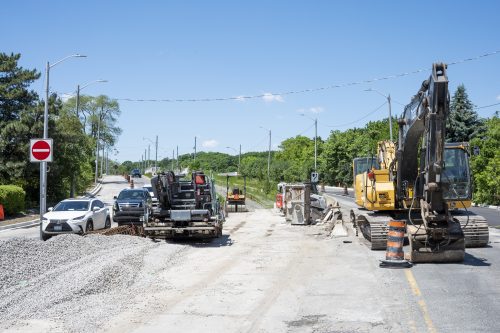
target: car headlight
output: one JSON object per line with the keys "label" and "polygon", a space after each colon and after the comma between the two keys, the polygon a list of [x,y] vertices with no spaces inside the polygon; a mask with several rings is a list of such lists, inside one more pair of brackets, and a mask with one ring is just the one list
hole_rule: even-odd
{"label": "car headlight", "polygon": [[143,207],[143,202],[140,202],[139,205],[139,207]]}
{"label": "car headlight", "polygon": [[113,206],[113,210],[116,211],[120,210],[119,209],[119,207],[118,202],[115,201]]}
{"label": "car headlight", "polygon": [[49,221],[49,219],[45,217],[42,217],[42,223],[48,223]]}
{"label": "car headlight", "polygon": [[81,222],[85,217],[85,215],[81,215],[83,216],[79,216],[71,219],[72,222]]}

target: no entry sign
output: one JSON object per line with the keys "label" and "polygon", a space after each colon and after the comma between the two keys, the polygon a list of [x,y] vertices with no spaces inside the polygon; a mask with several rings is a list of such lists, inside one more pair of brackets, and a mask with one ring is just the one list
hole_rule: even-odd
{"label": "no entry sign", "polygon": [[52,162],[52,139],[30,139],[30,162]]}

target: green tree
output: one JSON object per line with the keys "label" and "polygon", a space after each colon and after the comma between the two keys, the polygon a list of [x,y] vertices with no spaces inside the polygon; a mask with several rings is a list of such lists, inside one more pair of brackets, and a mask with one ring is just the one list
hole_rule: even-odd
{"label": "green tree", "polygon": [[475,186],[474,197],[476,202],[496,205],[500,205],[500,196],[499,192],[500,184],[500,122],[498,110],[493,117],[486,121],[486,130],[483,135],[472,140],[471,146],[479,148],[479,155],[472,155],[471,162],[472,172]]}
{"label": "green tree", "polygon": [[461,83],[457,88],[452,98],[450,106],[450,114],[446,126],[446,138],[448,142],[468,142],[484,130],[484,122],[478,118],[478,114],[474,110],[474,106],[468,97],[465,86]]}
{"label": "green tree", "polygon": [[29,139],[35,134],[40,138],[42,127],[40,127],[42,114],[34,112],[38,97],[34,90],[29,90],[29,86],[41,75],[35,70],[27,70],[17,65],[20,58],[21,54],[14,54],[8,55],[4,53],[0,53],[0,184],[15,184],[21,186],[24,182],[23,177],[26,177],[26,170],[29,165],[27,159],[29,143]]}
{"label": "green tree", "polygon": [[40,73],[35,70],[27,70],[18,66],[18,62],[21,56],[20,54],[12,54],[8,55],[4,53],[0,53],[0,127],[4,127],[7,122],[19,119],[19,115],[22,110],[34,106],[38,98],[37,94],[33,90],[29,90],[29,86],[40,77]]}

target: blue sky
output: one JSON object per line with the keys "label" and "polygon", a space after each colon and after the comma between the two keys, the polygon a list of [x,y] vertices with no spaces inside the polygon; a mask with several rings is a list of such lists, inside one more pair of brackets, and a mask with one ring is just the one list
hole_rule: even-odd
{"label": "blue sky", "polygon": [[[264,95],[342,85],[424,69],[430,70],[433,62],[441,61],[450,63],[500,50],[500,1],[488,1],[204,1],[17,1],[2,2],[2,19],[0,23],[0,52],[21,53],[20,66],[43,71],[46,61],[54,62],[73,53],[86,54],[87,58],[67,60],[51,70],[50,89],[61,94],[74,91],[77,85],[103,78],[110,82],[88,86],[82,93],[93,95],[103,94],[119,99],[122,114],[118,122],[124,132],[118,140],[116,161],[139,160],[149,142],[159,135],[159,157],[170,156],[177,145],[180,154],[192,152],[196,135],[199,151],[217,151],[235,154],[228,146],[236,148],[241,144],[243,152],[268,150],[268,129],[271,129],[273,150],[285,139],[299,134],[314,137],[313,118],[318,118],[318,135],[326,139],[331,130],[361,127],[368,121],[387,117],[387,104],[374,112],[386,100],[380,94],[363,90],[371,88],[392,96],[392,115],[400,115],[404,106],[418,90],[422,81],[430,75],[427,71],[391,79],[308,92],[239,100],[200,102],[149,102],[127,101],[122,99],[209,99]],[[478,107],[500,103],[500,54],[449,66],[448,73],[451,94],[461,82],[466,86],[471,100]],[[491,117],[498,106],[477,109],[480,116]],[[32,86],[42,97],[44,84],[43,77]]]}

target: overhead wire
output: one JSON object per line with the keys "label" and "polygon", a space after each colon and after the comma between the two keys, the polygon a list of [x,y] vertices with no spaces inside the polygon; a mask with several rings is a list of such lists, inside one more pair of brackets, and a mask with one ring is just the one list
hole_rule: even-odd
{"label": "overhead wire", "polygon": [[335,128],[347,126],[353,124],[362,120],[373,114],[383,107],[383,106],[387,104],[387,101],[385,102],[372,111],[371,111],[362,117],[358,119],[348,123],[344,123],[339,125],[325,125],[326,127]]}
{"label": "overhead wire", "polygon": [[[192,98],[188,99],[176,98],[154,99],[114,98],[119,101],[140,102],[166,102],[170,103],[181,102],[207,102],[226,101],[245,100],[276,96],[283,96],[295,94],[301,94],[352,86],[366,84],[403,77],[429,71],[429,68],[423,68],[407,72],[370,79],[358,81],[348,82],[326,86],[299,90],[286,91],[277,93],[266,93],[254,95],[247,95],[227,97],[211,98]],[[496,50],[485,54],[448,63],[448,66],[451,66],[481,59],[482,58],[499,54],[500,50]]]}

